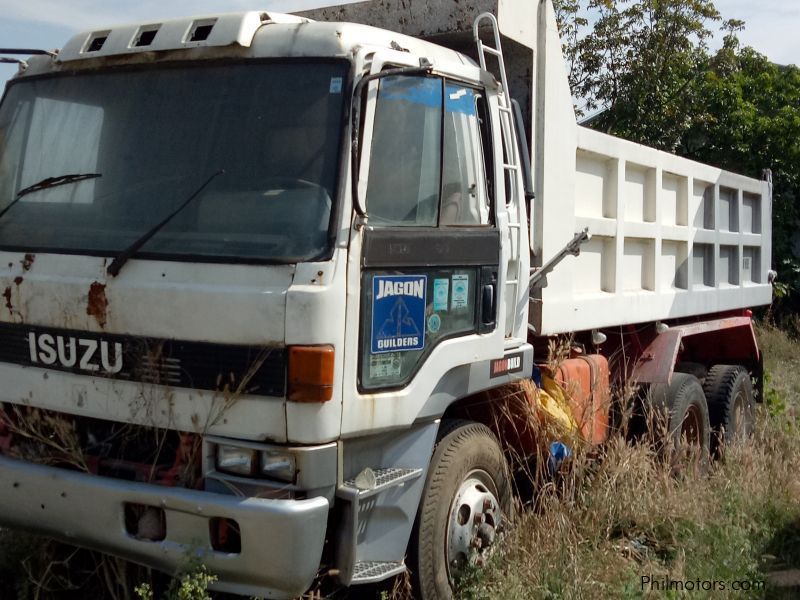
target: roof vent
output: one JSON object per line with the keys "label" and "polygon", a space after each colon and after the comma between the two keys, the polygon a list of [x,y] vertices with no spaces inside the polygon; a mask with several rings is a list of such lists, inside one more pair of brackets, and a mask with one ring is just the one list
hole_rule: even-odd
{"label": "roof vent", "polygon": [[151,45],[161,25],[141,26],[134,37],[132,45],[134,47],[145,47]]}
{"label": "roof vent", "polygon": [[87,40],[83,52],[96,52],[102,49],[111,31],[92,32]]}
{"label": "roof vent", "polygon": [[186,40],[188,42],[199,42],[207,40],[213,28],[217,21],[217,19],[205,19],[199,20],[193,22]]}

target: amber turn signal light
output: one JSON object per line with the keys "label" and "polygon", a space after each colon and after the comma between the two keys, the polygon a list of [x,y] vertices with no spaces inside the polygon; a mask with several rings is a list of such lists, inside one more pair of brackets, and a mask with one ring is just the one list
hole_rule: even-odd
{"label": "amber turn signal light", "polygon": [[327,345],[322,346],[290,346],[288,360],[288,400],[295,402],[321,403],[331,400],[333,396],[334,366],[334,347]]}

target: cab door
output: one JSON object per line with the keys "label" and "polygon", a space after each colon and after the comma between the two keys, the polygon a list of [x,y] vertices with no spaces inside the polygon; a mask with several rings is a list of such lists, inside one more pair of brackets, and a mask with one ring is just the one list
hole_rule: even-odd
{"label": "cab door", "polygon": [[[495,212],[493,159],[486,149],[492,147],[485,94],[479,87],[440,77],[396,75],[379,79],[373,97],[374,111],[369,114],[369,144],[365,195],[366,217],[359,228],[360,246],[358,261],[358,352],[352,402],[345,409],[343,432],[412,422],[435,389],[448,387],[447,378],[463,378],[466,368],[486,360],[486,376],[490,359],[503,356],[503,323],[501,240]],[[355,265],[350,270],[351,280],[356,274]]]}

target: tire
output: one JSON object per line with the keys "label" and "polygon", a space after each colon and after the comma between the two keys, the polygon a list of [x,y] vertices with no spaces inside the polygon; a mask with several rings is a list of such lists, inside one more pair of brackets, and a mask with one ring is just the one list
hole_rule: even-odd
{"label": "tire", "polygon": [[704,390],[709,406],[710,418],[714,433],[712,443],[716,452],[720,453],[724,448],[747,442],[754,430],[754,396],[750,375],[744,367],[731,365],[715,365],[709,372],[704,384]]}
{"label": "tire", "polygon": [[674,468],[682,469],[687,460],[697,462],[701,469],[705,469],[710,454],[711,430],[708,405],[704,391],[699,381],[694,375],[674,372],[670,384],[656,384],[650,387],[650,403],[657,416],[651,426],[660,451],[670,462]]}
{"label": "tire", "polygon": [[[450,421],[442,424],[432,458],[409,549],[413,583],[417,597],[423,600],[452,600],[454,586],[467,567],[481,565],[491,551],[496,534],[500,532],[512,514],[512,485],[508,467],[498,442],[493,433],[485,425],[467,421]],[[479,548],[470,545],[479,543]]]}
{"label": "tire", "polygon": [[703,383],[708,373],[706,366],[700,363],[692,362],[682,362],[675,365],[674,371],[693,375],[702,383]]}

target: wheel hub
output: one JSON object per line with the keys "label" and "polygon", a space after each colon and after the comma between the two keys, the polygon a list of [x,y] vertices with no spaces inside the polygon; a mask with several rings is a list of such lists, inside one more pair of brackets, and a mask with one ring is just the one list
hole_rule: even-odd
{"label": "wheel hub", "polygon": [[701,418],[698,409],[694,406],[690,406],[683,421],[681,429],[681,434],[689,445],[695,447],[699,447],[702,445],[701,422]]}
{"label": "wheel hub", "polygon": [[736,439],[743,439],[746,435],[745,410],[745,398],[744,393],[739,392],[734,399],[733,410],[733,430],[727,434],[732,436]]}
{"label": "wheel hub", "polygon": [[499,529],[502,512],[490,479],[487,474],[473,472],[466,477],[459,488],[452,503],[448,521],[447,544],[447,557],[448,573],[451,580],[458,577],[469,567],[482,566],[490,552]]}

